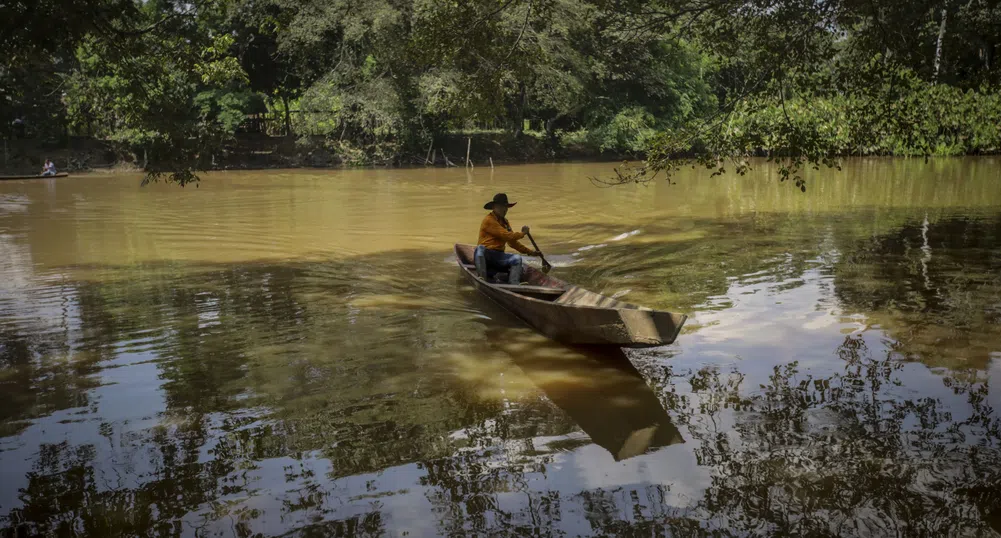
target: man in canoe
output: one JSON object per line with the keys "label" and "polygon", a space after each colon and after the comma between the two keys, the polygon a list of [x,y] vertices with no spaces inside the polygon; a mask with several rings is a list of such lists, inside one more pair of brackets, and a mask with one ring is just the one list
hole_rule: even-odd
{"label": "man in canoe", "polygon": [[488,279],[500,272],[508,272],[508,282],[515,285],[520,284],[523,264],[521,255],[505,253],[505,246],[509,245],[520,253],[530,256],[539,256],[538,252],[529,249],[518,241],[529,233],[530,227],[526,225],[521,228],[521,232],[514,232],[506,217],[509,208],[513,207],[517,203],[509,203],[506,193],[497,193],[492,200],[484,205],[484,209],[491,210],[481,222],[478,241],[474,256],[474,260],[477,271],[481,277]]}

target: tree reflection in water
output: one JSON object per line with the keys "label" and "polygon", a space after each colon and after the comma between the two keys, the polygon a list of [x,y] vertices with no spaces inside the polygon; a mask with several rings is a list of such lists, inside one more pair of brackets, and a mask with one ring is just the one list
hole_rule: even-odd
{"label": "tree reflection in water", "polygon": [[820,379],[800,372],[795,363],[775,370],[770,383],[745,402],[731,442],[724,445],[714,436],[701,437],[698,453],[714,467],[713,483],[702,504],[709,514],[725,514],[730,525],[747,517],[749,530],[812,535],[877,534],[891,533],[945,535],[958,528],[985,531],[988,524],[997,528],[997,514],[988,513],[997,505],[982,495],[998,499],[1001,483],[994,479],[993,486],[973,497],[967,492],[970,478],[986,471],[999,478],[996,468],[982,467],[984,458],[998,462],[998,423],[992,409],[980,404],[988,389],[985,383],[971,383],[957,391],[968,394],[974,416],[957,422],[940,400],[925,397],[903,398],[894,389],[900,385],[897,375],[904,365],[889,352],[883,357],[873,357],[861,338],[849,336],[837,352],[844,362],[844,373]]}
{"label": "tree reflection in water", "polygon": [[[670,415],[688,429],[699,464],[711,469],[712,480],[703,497],[691,506],[673,508],[663,500],[669,484],[639,484],[624,491],[603,489],[583,490],[573,494],[529,487],[530,476],[544,474],[553,455],[513,458],[513,450],[504,451],[504,464],[484,466],[485,453],[436,461],[425,483],[432,486],[438,516],[454,523],[441,532],[535,531],[552,528],[560,520],[583,514],[596,534],[676,534],[755,533],[805,535],[951,535],[959,528],[965,533],[1001,532],[1001,428],[1001,423],[987,400],[988,386],[984,378],[973,375],[948,381],[956,394],[964,397],[971,407],[969,417],[958,419],[948,404],[932,397],[901,397],[901,371],[915,366],[900,361],[891,350],[874,357],[861,337],[850,334],[837,351],[844,371],[824,378],[802,372],[796,363],[775,369],[769,383],[748,395],[741,376],[709,368],[682,375],[665,366],[657,388]],[[512,491],[523,494],[519,512],[503,509],[498,498]]]}
{"label": "tree reflection in water", "polygon": [[[1001,438],[996,396],[983,369],[997,350],[998,247],[997,221],[944,219],[927,225],[919,222],[870,240],[834,238],[842,256],[831,263],[831,291],[847,313],[862,312],[881,330],[848,333],[823,366],[782,363],[760,385],[740,366],[680,360],[688,350],[678,345],[651,353],[611,353],[559,346],[492,311],[431,271],[414,272],[401,285],[398,267],[431,267],[438,254],[396,252],[352,261],[378,268],[370,278],[353,278],[351,268],[334,263],[198,267],[178,276],[175,268],[131,268],[120,278],[81,280],[71,287],[81,326],[69,331],[35,327],[20,319],[0,325],[0,383],[6,399],[2,407],[0,535],[113,536],[205,536],[214,535],[375,536],[387,534],[690,535],[763,534],[828,535],[988,535],[1001,532]],[[114,400],[117,392],[142,381],[140,390]]]}

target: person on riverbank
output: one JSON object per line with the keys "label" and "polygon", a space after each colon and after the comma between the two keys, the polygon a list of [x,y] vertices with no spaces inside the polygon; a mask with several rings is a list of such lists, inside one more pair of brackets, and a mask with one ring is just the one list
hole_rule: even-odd
{"label": "person on riverbank", "polygon": [[483,206],[490,211],[481,222],[478,241],[474,256],[474,260],[477,271],[482,278],[487,279],[500,272],[508,271],[508,282],[515,285],[519,284],[523,268],[523,263],[521,255],[505,253],[505,247],[509,245],[520,253],[530,256],[539,256],[538,252],[529,249],[518,241],[529,233],[530,227],[526,225],[522,227],[521,232],[514,232],[506,217],[507,211],[517,203],[509,203],[506,193],[499,193]]}
{"label": "person on riverbank", "polygon": [[50,159],[46,159],[41,175],[44,176],[53,176],[57,174],[56,168],[54,164]]}

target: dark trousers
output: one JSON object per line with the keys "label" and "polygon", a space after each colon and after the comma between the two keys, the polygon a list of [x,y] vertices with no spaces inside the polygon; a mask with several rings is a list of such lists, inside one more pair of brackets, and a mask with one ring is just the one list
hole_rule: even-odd
{"label": "dark trousers", "polygon": [[508,283],[518,285],[520,282],[523,266],[522,256],[515,254],[509,254],[499,251],[485,248],[481,245],[476,247],[474,255],[474,262],[481,277],[487,279],[493,278],[497,273],[504,272],[508,272]]}

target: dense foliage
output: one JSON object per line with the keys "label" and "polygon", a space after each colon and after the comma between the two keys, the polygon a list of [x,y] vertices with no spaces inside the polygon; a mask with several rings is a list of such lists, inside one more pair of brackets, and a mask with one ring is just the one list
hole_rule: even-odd
{"label": "dense foliage", "polygon": [[746,170],[745,156],[763,153],[780,161],[782,179],[794,178],[798,186],[806,188],[798,172],[803,164],[837,166],[837,157],[849,154],[927,155],[999,151],[1001,140],[997,128],[1001,115],[996,95],[1001,76],[994,57],[1001,38],[1001,3],[989,0],[974,0],[964,4],[942,1],[899,2],[895,0],[806,2],[711,0],[676,1],[626,2],[647,10],[653,20],[649,24],[669,31],[681,25],[697,37],[701,49],[720,62],[714,83],[720,97],[718,110],[679,129],[665,132],[651,145],[647,166],[621,173],[617,181],[644,180],[660,172],[670,173],[683,165],[702,164],[721,173],[729,163],[740,173]]}
{"label": "dense foliage", "polygon": [[806,2],[763,0],[470,0],[459,3],[418,0],[17,0],[4,4],[0,44],[9,52],[0,71],[0,118],[8,125],[20,118],[38,135],[51,137],[71,132],[98,137],[135,156],[154,179],[164,174],[182,184],[196,178],[251,113],[268,111],[279,120],[279,134],[320,135],[327,145],[361,163],[376,153],[389,161],[424,152],[444,133],[485,128],[541,138],[552,147],[647,156],[643,168],[622,171],[617,181],[643,180],[693,164],[744,171],[748,155],[765,155],[782,160],[781,175],[803,184],[796,171],[805,163],[836,165],[839,156],[861,154],[928,155],[994,152],[1001,148],[1001,107],[997,91],[1001,77],[995,56],[1001,37],[1001,1],[891,0]]}

